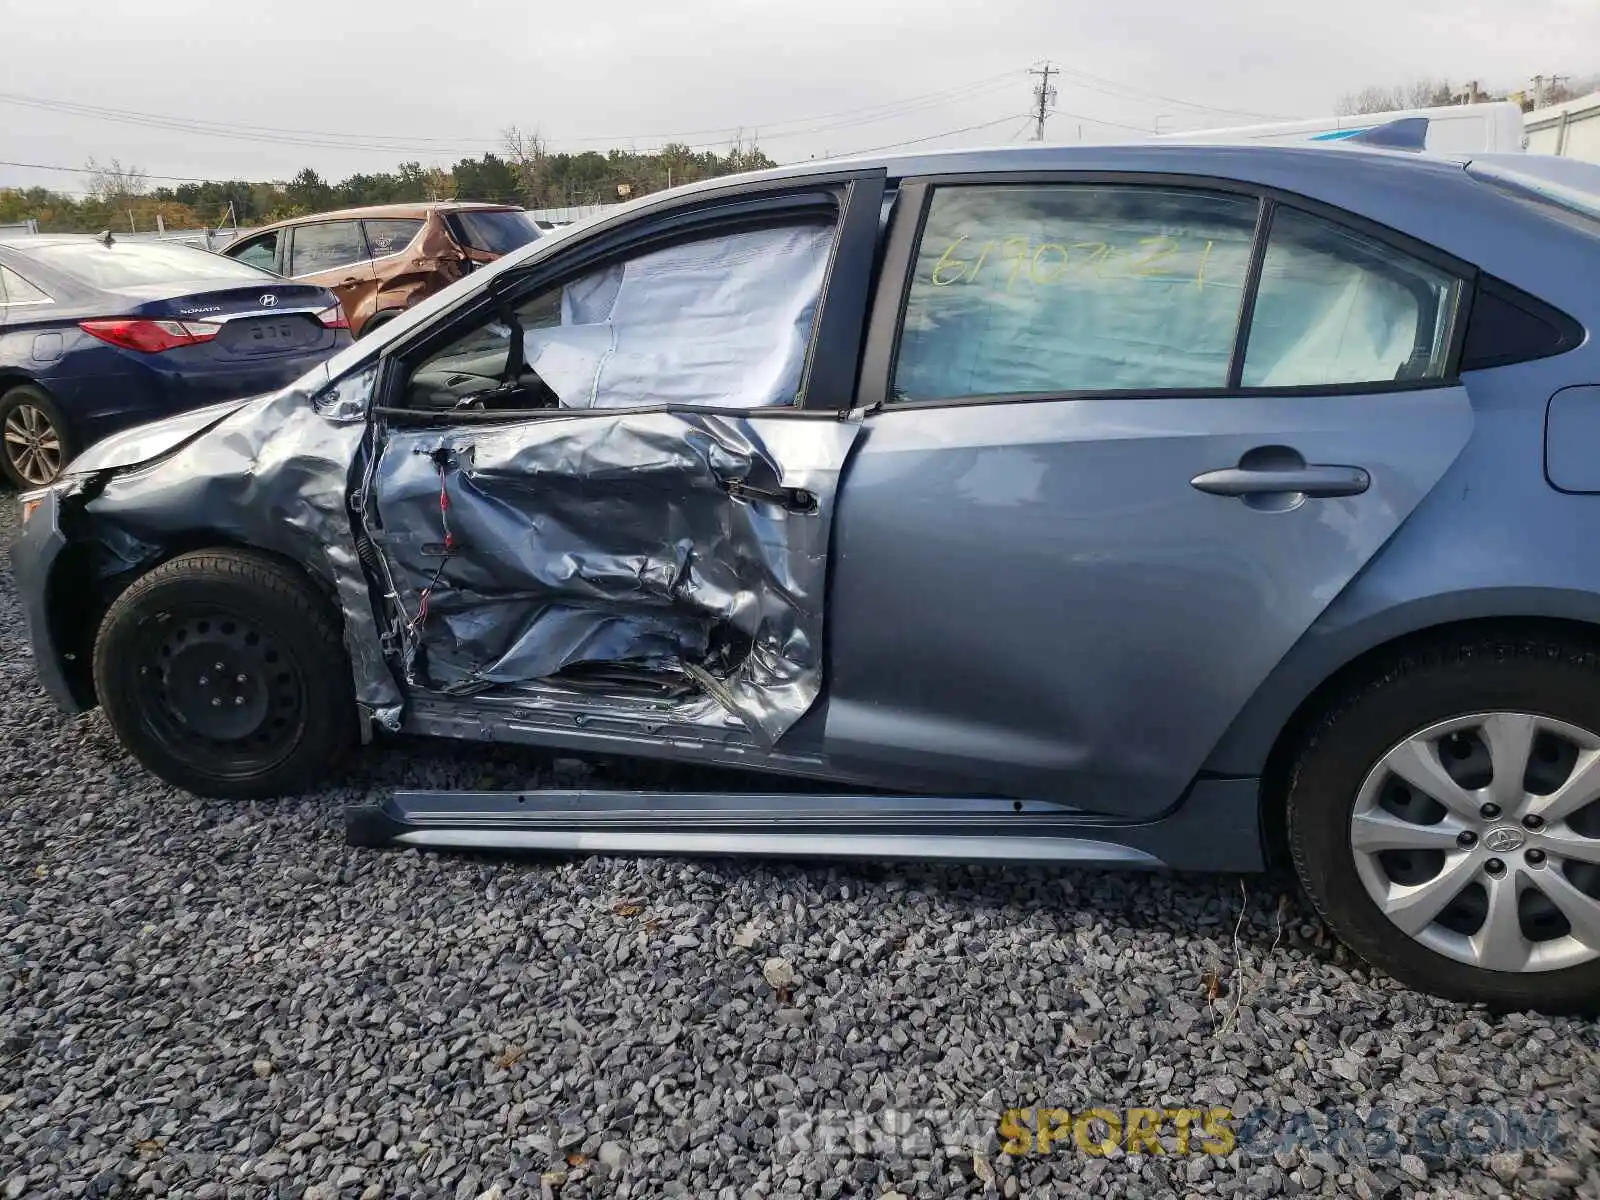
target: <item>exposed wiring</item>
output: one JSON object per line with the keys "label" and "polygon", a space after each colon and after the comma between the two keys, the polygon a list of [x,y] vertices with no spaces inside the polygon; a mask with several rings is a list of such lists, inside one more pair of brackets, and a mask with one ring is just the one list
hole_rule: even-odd
{"label": "exposed wiring", "polygon": [[439,564],[432,577],[419,596],[417,613],[408,625],[409,632],[414,636],[420,632],[427,618],[431,597],[441,579],[451,556],[455,553],[457,546],[449,521],[450,502],[448,492],[445,453],[441,451],[436,457],[440,488],[439,493],[439,508],[443,533],[442,553]]}

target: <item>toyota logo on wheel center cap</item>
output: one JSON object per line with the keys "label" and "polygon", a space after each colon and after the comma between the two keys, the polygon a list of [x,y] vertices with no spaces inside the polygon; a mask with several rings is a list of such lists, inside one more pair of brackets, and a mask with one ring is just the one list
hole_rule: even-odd
{"label": "toyota logo on wheel center cap", "polygon": [[1515,827],[1503,826],[1490,830],[1484,837],[1484,846],[1492,852],[1505,853],[1518,849],[1526,840],[1523,831]]}

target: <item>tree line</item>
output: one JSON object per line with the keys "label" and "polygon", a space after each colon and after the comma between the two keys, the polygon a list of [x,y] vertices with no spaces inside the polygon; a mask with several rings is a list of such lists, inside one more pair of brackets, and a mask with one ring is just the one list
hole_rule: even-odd
{"label": "tree line", "polygon": [[[514,203],[530,208],[582,206],[628,199],[679,184],[777,165],[752,141],[737,133],[723,152],[672,143],[650,153],[619,149],[578,153],[550,151],[540,136],[512,127],[503,134],[503,151],[460,160],[448,169],[404,161],[393,171],[355,174],[333,183],[308,166],[288,181],[207,181],[151,186],[148,173],[115,160],[103,165],[91,159],[85,168],[86,192],[81,197],[44,188],[0,188],[0,224],[36,220],[42,232],[156,229],[158,218],[169,229],[217,228],[234,223],[247,227],[337,208],[385,203],[453,199]],[[1340,97],[1337,112],[1351,114],[1509,99],[1527,109],[1568,99],[1600,85],[1600,76],[1582,80],[1552,81],[1548,88],[1499,94],[1480,89],[1475,81],[1460,88],[1430,77],[1399,86],[1372,86]]]}
{"label": "tree line", "polygon": [[157,229],[158,219],[169,229],[248,227],[337,208],[387,203],[453,199],[514,203],[530,208],[581,206],[624,200],[684,183],[778,165],[753,142],[738,134],[723,153],[672,143],[649,153],[618,149],[577,153],[549,151],[540,137],[512,128],[506,132],[503,152],[462,159],[448,169],[404,161],[393,171],[354,174],[335,183],[308,166],[287,181],[205,181],[153,186],[147,172],[114,159],[107,165],[88,160],[85,195],[74,195],[43,188],[0,188],[0,224],[36,220],[42,232],[86,232]]}
{"label": "tree line", "polygon": [[1510,101],[1517,104],[1526,112],[1576,99],[1600,86],[1600,75],[1576,80],[1569,77],[1552,77],[1547,87],[1541,76],[1534,87],[1499,92],[1481,88],[1476,80],[1455,86],[1444,80],[1427,77],[1399,86],[1369,86],[1340,98],[1336,111],[1343,116],[1463,104]]}

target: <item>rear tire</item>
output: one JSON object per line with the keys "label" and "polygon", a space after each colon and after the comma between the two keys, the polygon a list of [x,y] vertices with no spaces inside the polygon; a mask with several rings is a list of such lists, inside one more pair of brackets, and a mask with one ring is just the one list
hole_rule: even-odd
{"label": "rear tire", "polygon": [[337,626],[325,600],[297,570],[270,557],[245,551],[213,550],[180,555],[139,578],[114,602],[100,625],[92,667],[99,699],[120,740],[145,767],[171,784],[199,795],[235,799],[262,798],[299,793],[320,785],[355,742],[357,727],[350,668]]}
{"label": "rear tire", "polygon": [[1337,697],[1303,742],[1291,776],[1286,810],[1289,846],[1297,873],[1313,906],[1343,942],[1368,962],[1410,986],[1448,999],[1547,1012],[1600,1011],[1600,771],[1588,775],[1590,761],[1600,765],[1600,657],[1595,647],[1557,632],[1527,636],[1468,632],[1418,645],[1374,667]]}
{"label": "rear tire", "polygon": [[76,452],[76,446],[66,419],[50,396],[36,385],[24,384],[5,389],[0,384],[0,472],[19,490],[31,490],[52,484]]}
{"label": "rear tire", "polygon": [[364,338],[380,329],[385,325],[402,314],[405,310],[390,309],[377,312],[363,325],[357,340]]}

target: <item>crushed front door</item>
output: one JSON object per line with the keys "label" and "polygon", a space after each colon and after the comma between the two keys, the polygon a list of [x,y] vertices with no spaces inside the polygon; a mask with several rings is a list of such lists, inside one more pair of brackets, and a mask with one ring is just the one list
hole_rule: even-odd
{"label": "crushed front door", "polygon": [[828,546],[837,488],[860,424],[839,414],[849,407],[883,193],[882,170],[739,197],[619,231],[616,245],[578,246],[496,292],[418,351],[376,429],[377,458],[368,495],[367,527],[387,577],[391,641],[407,683],[434,695],[470,695],[597,727],[628,716],[640,737],[688,736],[768,748],[813,704],[822,689]]}
{"label": "crushed front door", "polygon": [[586,415],[463,428],[394,430],[382,451],[375,480],[382,546],[400,608],[406,614],[408,674],[416,687],[453,694],[650,695],[670,704],[674,723],[745,729],[757,743],[770,744],[811,706],[821,686],[827,547],[837,483],[859,425],[800,413],[736,415],[682,411]]}

